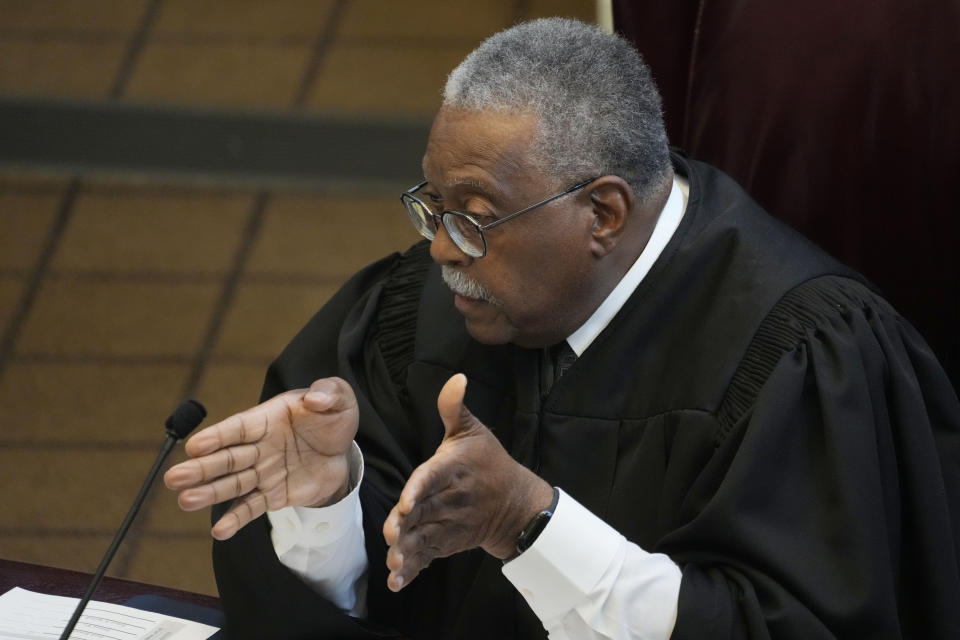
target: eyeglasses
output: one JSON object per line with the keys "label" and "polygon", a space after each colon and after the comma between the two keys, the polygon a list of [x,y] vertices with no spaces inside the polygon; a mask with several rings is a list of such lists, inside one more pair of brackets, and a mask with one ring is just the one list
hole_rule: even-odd
{"label": "eyeglasses", "polygon": [[442,224],[447,233],[458,248],[472,258],[481,258],[486,255],[487,247],[484,232],[530,211],[576,191],[586,186],[598,178],[594,177],[573,186],[564,191],[497,220],[487,225],[481,225],[472,213],[459,211],[445,210],[435,214],[427,204],[413,194],[425,185],[427,181],[422,182],[403,193],[401,199],[414,226],[423,237],[432,241],[440,224]]}

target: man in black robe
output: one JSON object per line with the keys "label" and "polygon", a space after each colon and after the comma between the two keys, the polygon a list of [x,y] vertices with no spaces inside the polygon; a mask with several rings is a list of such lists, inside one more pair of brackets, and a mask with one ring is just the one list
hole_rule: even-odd
{"label": "man in black robe", "polygon": [[191,437],[186,450],[194,459],[171,469],[165,478],[185,509],[215,507],[214,566],[230,632],[234,637],[590,638],[960,638],[960,410],[955,393],[923,340],[865,281],[762,212],[737,185],[717,170],[668,150],[656,90],[638,54],[620,39],[573,21],[545,20],[520,25],[490,38],[452,73],[424,155],[424,182],[402,196],[408,213],[426,240],[355,275],[292,341],[269,370],[261,404]]}

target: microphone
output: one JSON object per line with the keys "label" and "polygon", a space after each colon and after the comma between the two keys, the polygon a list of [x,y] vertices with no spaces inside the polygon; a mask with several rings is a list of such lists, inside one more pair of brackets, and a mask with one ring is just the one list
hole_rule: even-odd
{"label": "microphone", "polygon": [[71,618],[60,636],[60,640],[67,640],[74,629],[89,601],[100,584],[107,568],[115,555],[123,539],[140,509],[153,482],[162,465],[177,441],[186,437],[206,417],[206,410],[199,402],[189,399],[176,408],[165,422],[167,437],[137,496],[95,573],[83,597],[79,602]]}
{"label": "microphone", "polygon": [[166,419],[165,426],[168,437],[172,437],[176,440],[185,438],[195,427],[199,425],[206,416],[206,411],[202,404],[197,401],[192,399],[188,399],[175,409],[173,413]]}

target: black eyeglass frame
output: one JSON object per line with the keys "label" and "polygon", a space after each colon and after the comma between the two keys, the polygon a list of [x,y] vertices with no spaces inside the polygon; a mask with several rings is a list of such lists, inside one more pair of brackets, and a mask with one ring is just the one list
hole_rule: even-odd
{"label": "black eyeglass frame", "polygon": [[[440,224],[444,227],[451,239],[461,251],[474,258],[486,257],[487,247],[484,231],[502,224],[523,214],[583,188],[601,176],[596,176],[576,184],[563,191],[488,224],[482,225],[468,212],[453,210],[444,210],[439,213],[433,213],[430,207],[413,193],[426,185],[429,181],[423,181],[401,194],[401,199],[409,216],[420,234],[425,238],[432,241]],[[477,231],[483,248],[480,254],[476,255],[456,241],[456,237],[462,237],[462,234],[451,232],[445,221],[447,215],[455,215],[468,221]],[[422,218],[412,211],[407,200],[412,200],[419,204],[433,219],[434,228],[429,236],[425,233],[428,229],[422,229],[416,222]]]}

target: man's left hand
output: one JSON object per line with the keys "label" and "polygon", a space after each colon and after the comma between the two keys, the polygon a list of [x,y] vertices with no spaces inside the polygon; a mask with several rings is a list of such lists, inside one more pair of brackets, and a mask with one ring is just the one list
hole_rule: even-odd
{"label": "man's left hand", "polygon": [[438,396],[438,409],[445,428],[445,437],[434,455],[411,473],[398,501],[384,523],[383,533],[390,548],[387,555],[388,587],[396,592],[412,581],[434,558],[443,557],[478,546],[497,558],[504,559],[514,555],[517,537],[529,521],[552,502],[553,489],[543,480],[511,458],[496,438],[463,404],[467,381],[465,375],[457,374],[449,379]]}

